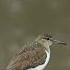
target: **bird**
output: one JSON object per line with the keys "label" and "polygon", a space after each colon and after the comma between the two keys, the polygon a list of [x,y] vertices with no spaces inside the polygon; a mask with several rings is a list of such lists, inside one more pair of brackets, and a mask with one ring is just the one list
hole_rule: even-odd
{"label": "bird", "polygon": [[48,33],[44,33],[39,35],[38,36],[33,42],[30,43],[32,44],[26,45],[26,47],[21,48],[13,57],[8,65],[6,69],[9,70],[44,70],[48,63],[50,58],[50,46],[52,46],[54,44],[59,44],[66,45],[66,43],[65,42],[54,39],[52,35]]}

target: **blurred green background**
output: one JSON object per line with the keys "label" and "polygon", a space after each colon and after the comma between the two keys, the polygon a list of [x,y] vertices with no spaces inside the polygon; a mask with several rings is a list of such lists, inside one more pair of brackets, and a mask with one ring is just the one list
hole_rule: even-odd
{"label": "blurred green background", "polygon": [[29,41],[34,39],[34,37],[35,37],[39,34],[45,32],[52,32],[57,39],[67,42],[68,45],[66,47],[60,46],[55,47],[51,47],[51,58],[49,63],[45,70],[70,70],[70,0],[0,0],[0,70],[5,70],[7,65],[8,65],[10,59],[17,50],[18,49],[22,47],[26,41]]}

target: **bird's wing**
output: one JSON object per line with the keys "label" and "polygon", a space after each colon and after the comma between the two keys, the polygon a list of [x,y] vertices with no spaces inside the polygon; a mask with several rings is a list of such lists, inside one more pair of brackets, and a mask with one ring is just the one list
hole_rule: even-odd
{"label": "bird's wing", "polygon": [[22,50],[17,53],[11,61],[7,68],[7,70],[25,70],[29,68],[33,68],[44,63],[46,61],[43,59],[46,59],[46,55],[47,56],[45,52],[45,48],[41,47],[36,47],[38,46],[34,47],[26,47],[22,49]]}

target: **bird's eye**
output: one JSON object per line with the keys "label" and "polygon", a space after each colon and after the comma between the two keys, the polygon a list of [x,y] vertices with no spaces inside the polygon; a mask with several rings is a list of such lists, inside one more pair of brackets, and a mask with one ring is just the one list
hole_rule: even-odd
{"label": "bird's eye", "polygon": [[45,38],[48,40],[49,40],[49,38]]}
{"label": "bird's eye", "polygon": [[50,40],[48,36],[47,38],[43,38],[43,39]]}

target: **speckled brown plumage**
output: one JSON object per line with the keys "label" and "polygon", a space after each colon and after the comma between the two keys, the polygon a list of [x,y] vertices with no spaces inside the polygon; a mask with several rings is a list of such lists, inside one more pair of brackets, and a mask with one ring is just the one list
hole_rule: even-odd
{"label": "speckled brown plumage", "polygon": [[42,45],[38,43],[39,44],[35,44],[31,46],[27,47],[25,47],[18,52],[13,58],[7,68],[7,70],[27,70],[29,68],[33,68],[44,63],[47,56],[45,52],[45,48],[43,47],[42,46]]}

